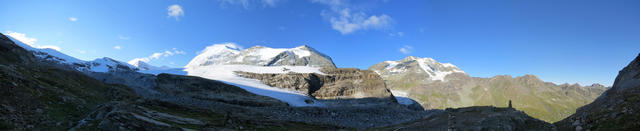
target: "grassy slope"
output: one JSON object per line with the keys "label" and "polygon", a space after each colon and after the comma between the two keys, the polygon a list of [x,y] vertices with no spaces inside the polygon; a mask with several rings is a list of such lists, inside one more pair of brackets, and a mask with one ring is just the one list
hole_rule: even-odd
{"label": "grassy slope", "polygon": [[506,107],[509,100],[512,100],[514,108],[521,110],[534,117],[549,122],[553,122],[558,121],[574,113],[577,108],[586,104],[594,100],[603,90],[594,90],[586,93],[581,89],[574,89],[570,88],[564,89],[560,86],[546,84],[541,81],[534,81],[522,78],[499,77],[489,78],[473,78],[469,80],[451,81],[447,83],[420,85],[420,81],[410,79],[416,77],[413,72],[408,74],[387,77],[386,81],[390,87],[395,90],[404,90],[410,92],[410,97],[422,104],[426,109],[444,109],[450,107],[455,108],[473,106],[491,106]]}

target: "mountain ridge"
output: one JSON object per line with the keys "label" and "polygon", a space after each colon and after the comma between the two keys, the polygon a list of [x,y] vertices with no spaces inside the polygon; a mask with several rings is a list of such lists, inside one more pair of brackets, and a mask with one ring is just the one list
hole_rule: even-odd
{"label": "mountain ridge", "polygon": [[[473,106],[506,106],[505,103],[510,100],[514,102],[514,107],[525,112],[534,117],[550,122],[554,122],[560,120],[569,115],[577,108],[594,100],[603,92],[607,89],[599,84],[591,84],[594,86],[582,86],[578,84],[567,84],[557,85],[551,82],[546,82],[534,75],[528,74],[514,77],[510,75],[497,75],[489,78],[481,77],[473,77],[465,73],[454,65],[447,65],[438,62],[430,58],[420,58],[410,56],[398,61],[385,61],[372,66],[368,69],[378,72],[385,81],[386,85],[394,92],[394,95],[401,94],[416,101],[426,109],[438,109],[455,108]],[[425,63],[432,71],[448,71],[451,73],[441,73],[445,76],[433,77],[435,73],[430,73],[423,69],[420,63]],[[424,61],[415,61],[420,59]]]}
{"label": "mountain ridge", "polygon": [[207,47],[199,53],[199,55],[193,58],[185,67],[188,68],[200,66],[204,66],[217,64],[234,65],[232,64],[269,66],[279,66],[283,65],[296,66],[308,66],[330,68],[336,68],[330,57],[306,45],[299,46],[294,48],[272,48],[264,46],[255,46],[245,49],[243,49],[232,43],[226,43],[222,44],[215,44]]}

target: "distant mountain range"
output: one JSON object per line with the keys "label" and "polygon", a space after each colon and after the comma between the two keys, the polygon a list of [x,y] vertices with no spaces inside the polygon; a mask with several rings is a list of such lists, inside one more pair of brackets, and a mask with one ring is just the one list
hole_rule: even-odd
{"label": "distant mountain range", "polygon": [[[183,68],[157,67],[141,61],[122,62],[106,57],[89,61],[80,60],[54,50],[33,48],[12,38],[1,36],[0,43],[0,79],[4,94],[0,103],[0,120],[17,120],[13,123],[0,122],[0,129],[41,129],[28,124],[32,119],[40,118],[44,121],[37,126],[48,127],[56,125],[62,129],[127,129],[132,130],[147,127],[154,129],[182,130],[193,129],[294,129],[298,127],[334,129],[348,128],[360,129],[373,128],[387,130],[408,129],[456,129],[531,130],[637,129],[637,99],[638,73],[639,57],[621,71],[613,87],[608,88],[598,84],[587,86],[563,84],[559,85],[543,81],[533,75],[515,77],[499,75],[489,78],[471,77],[453,64],[439,62],[430,58],[409,57],[396,61],[386,61],[373,65],[367,70],[337,68],[330,57],[306,45],[292,48],[274,48],[259,46],[243,49],[232,43],[210,45]],[[534,118],[550,122],[560,121],[553,125]],[[21,113],[16,107],[25,108]],[[594,101],[591,105],[580,107]]]}
{"label": "distant mountain range", "polygon": [[545,82],[533,75],[527,75],[514,78],[507,75],[488,78],[472,77],[468,75],[454,65],[449,63],[441,63],[429,58],[421,58],[410,56],[398,61],[386,61],[373,65],[369,69],[378,73],[385,81],[387,87],[393,91],[395,95],[407,96],[412,99],[418,102],[426,109],[438,109],[455,108],[473,106],[498,106],[505,107],[508,101],[512,101],[516,109],[521,110],[534,117],[550,122],[558,121],[574,113],[575,109],[592,101],[608,88],[601,85],[595,84],[590,86],[570,85],[569,84],[557,85],[549,82]]}

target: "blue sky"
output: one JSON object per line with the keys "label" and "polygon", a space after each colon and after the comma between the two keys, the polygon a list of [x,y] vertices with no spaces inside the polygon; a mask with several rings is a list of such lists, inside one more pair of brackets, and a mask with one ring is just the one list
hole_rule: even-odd
{"label": "blue sky", "polygon": [[201,50],[210,45],[225,42],[233,42],[246,48],[257,45],[281,48],[290,48],[306,44],[332,57],[338,67],[352,67],[365,69],[374,64],[387,60],[398,60],[407,56],[430,57],[442,62],[452,63],[472,76],[487,77],[506,74],[516,76],[534,74],[544,80],[559,83],[578,83],[583,84],[600,83],[611,86],[618,71],[640,53],[640,0],[521,0],[487,1],[465,0],[361,0],[357,1],[339,0],[211,0],[204,1],[160,0],[130,1],[126,0],[100,1],[65,0],[61,1],[0,0],[0,32],[19,34],[32,39],[34,46],[59,48],[61,52],[86,60],[104,57],[127,61],[137,58],[147,58],[151,64],[178,67],[184,66]]}

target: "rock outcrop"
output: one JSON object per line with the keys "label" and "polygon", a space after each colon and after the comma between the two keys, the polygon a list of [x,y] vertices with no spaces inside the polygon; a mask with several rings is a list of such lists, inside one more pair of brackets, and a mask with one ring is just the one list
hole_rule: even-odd
{"label": "rock outcrop", "polygon": [[374,72],[366,70],[338,68],[336,69],[323,69],[322,72],[326,74],[308,73],[295,73],[273,74],[262,74],[246,72],[236,72],[241,76],[260,80],[264,83],[270,86],[294,90],[304,92],[311,96],[315,97],[317,99],[336,99],[359,98],[385,98],[394,99],[390,91],[386,87],[383,80]]}

